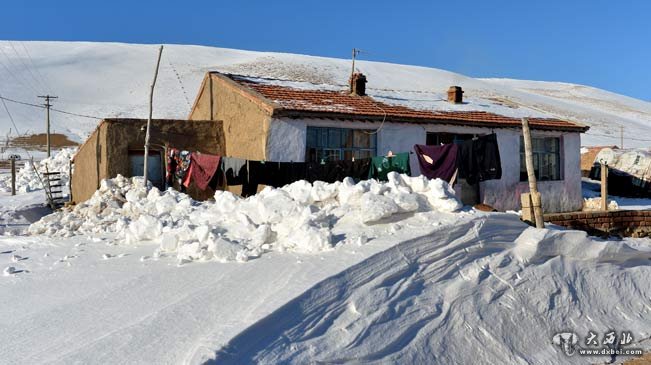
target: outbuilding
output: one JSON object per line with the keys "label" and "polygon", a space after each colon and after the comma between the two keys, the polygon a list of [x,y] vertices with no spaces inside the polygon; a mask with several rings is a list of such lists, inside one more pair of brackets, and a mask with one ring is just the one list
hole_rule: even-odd
{"label": "outbuilding", "polygon": [[[120,174],[127,177],[143,175],[144,155],[144,144],[147,119],[115,119],[109,118],[101,121],[95,130],[80,147],[73,160],[74,164],[71,186],[73,202],[81,202],[89,199],[98,188],[102,179],[112,178]],[[217,155],[225,154],[222,126],[221,121],[183,120],[152,120],[148,166],[148,179],[157,187],[164,189],[165,165],[165,150],[170,147]],[[205,198],[206,192],[188,191],[194,198]]]}

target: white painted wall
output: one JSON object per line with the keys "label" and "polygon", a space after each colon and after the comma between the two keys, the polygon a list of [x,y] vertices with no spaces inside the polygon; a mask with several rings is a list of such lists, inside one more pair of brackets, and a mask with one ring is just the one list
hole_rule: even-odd
{"label": "white painted wall", "polygon": [[[377,130],[381,123],[360,122],[316,119],[301,119],[280,118],[272,119],[267,144],[267,159],[271,161],[290,162],[288,161],[303,162],[305,158],[307,126]],[[414,144],[424,144],[426,140],[426,134],[423,127],[415,124],[406,124],[384,123],[377,135],[378,155],[384,155],[391,151],[395,153],[406,152],[412,152]],[[413,175],[418,175],[420,171],[416,156],[412,154],[410,158],[410,165]]]}
{"label": "white painted wall", "polygon": [[[554,136],[561,137],[563,181],[542,181],[537,184],[543,198],[543,207],[546,212],[580,211],[582,204],[580,165],[580,133],[532,131],[533,137]],[[480,183],[480,196],[483,203],[490,205],[501,211],[520,209],[520,194],[528,191],[528,182],[520,182],[520,141],[521,131],[517,129],[494,129],[497,135],[503,173],[501,180],[493,180]],[[304,119],[278,118],[272,120],[266,148],[266,156],[269,161],[303,162],[305,157],[307,126],[366,129],[378,129],[382,123],[313,119]],[[413,151],[413,144],[425,144],[427,132],[482,134],[492,133],[493,129],[460,126],[431,124],[427,125],[384,123],[377,136],[378,154],[383,155],[391,151],[395,153]],[[419,175],[419,168],[416,156],[412,154],[410,160],[412,175]]]}

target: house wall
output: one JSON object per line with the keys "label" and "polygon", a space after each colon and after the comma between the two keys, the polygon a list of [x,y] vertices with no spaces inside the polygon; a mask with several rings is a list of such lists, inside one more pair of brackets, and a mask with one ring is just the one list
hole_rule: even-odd
{"label": "house wall", "polygon": [[[271,122],[266,148],[267,161],[287,161],[303,162],[305,159],[307,126],[361,129],[379,129],[377,136],[377,154],[384,155],[391,151],[395,153],[413,151],[414,144],[424,144],[426,140],[426,135],[422,126],[411,124],[384,123],[380,128],[380,123],[345,121],[321,119],[306,119],[274,118]],[[410,166],[413,173],[418,174],[419,170],[417,158],[413,153],[410,157]]]}
{"label": "house wall", "polygon": [[[124,120],[105,120],[81,147],[74,160],[75,166],[73,177],[73,196],[74,202],[81,202],[87,200],[97,189],[101,180],[114,177],[119,174],[130,177],[130,171],[129,150],[144,150],[145,129],[147,121],[138,119]],[[217,121],[153,120],[150,138],[150,154],[161,153],[166,145],[176,148],[218,155],[224,155],[224,139],[221,122]],[[195,199],[207,199],[215,192],[205,192],[194,189],[187,192]]]}
{"label": "house wall", "polygon": [[106,124],[102,122],[79,149],[74,158],[74,170],[71,178],[72,182],[72,200],[76,203],[84,201],[91,197],[98,188],[101,180],[107,176],[106,143],[105,144],[107,128]]}
{"label": "house wall", "polygon": [[[540,181],[538,186],[543,198],[543,208],[545,212],[562,212],[579,210],[582,205],[580,162],[580,133],[573,133],[532,130],[532,136],[561,136],[561,146],[563,181]],[[520,143],[521,129],[495,129],[497,135],[503,172],[501,180],[493,180],[480,183],[480,201],[502,211],[520,209],[520,194],[528,191],[528,182],[520,182]],[[382,123],[313,119],[274,118],[271,122],[266,148],[267,161],[304,161],[305,155],[307,126],[350,128],[379,129]],[[378,133],[378,154],[383,155],[389,151],[400,152],[413,151],[413,144],[425,144],[427,132],[436,132],[478,134],[492,133],[494,129],[438,124],[406,124],[384,123]],[[410,159],[412,175],[418,175],[420,171],[416,156],[411,154]]]}
{"label": "house wall", "polygon": [[270,118],[270,110],[265,108],[264,103],[258,99],[246,93],[232,81],[210,73],[204,80],[197,99],[188,119],[193,120],[222,120],[225,139],[225,156],[259,160],[269,159],[266,155],[266,138],[269,127]]}

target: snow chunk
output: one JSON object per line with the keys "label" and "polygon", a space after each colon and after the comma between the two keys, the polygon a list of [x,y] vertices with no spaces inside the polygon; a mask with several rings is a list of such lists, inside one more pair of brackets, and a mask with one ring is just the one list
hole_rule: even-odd
{"label": "snow chunk", "polygon": [[[114,179],[102,181],[99,189],[88,201],[45,217],[31,225],[28,230],[30,234],[54,236],[91,235],[102,233],[116,233],[125,244],[150,243],[157,245],[154,257],[159,253],[175,254],[181,264],[197,260],[239,261],[244,262],[259,256],[269,250],[314,253],[334,249],[332,228],[337,220],[345,217],[359,225],[371,224],[398,214],[433,211],[452,212],[462,207],[447,184],[441,180],[430,180],[391,173],[388,182],[370,180],[357,183],[348,178],[342,182],[332,183],[298,181],[281,188],[268,187],[258,194],[245,199],[228,192],[216,191],[214,201],[196,202],[187,195],[171,189],[161,191],[153,187],[144,189],[142,178],[129,179],[119,175]],[[357,244],[364,244],[368,238],[363,238]]]}

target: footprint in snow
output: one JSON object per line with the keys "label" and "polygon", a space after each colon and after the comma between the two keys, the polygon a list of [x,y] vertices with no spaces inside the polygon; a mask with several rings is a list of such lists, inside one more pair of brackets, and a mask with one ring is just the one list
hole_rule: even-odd
{"label": "footprint in snow", "polygon": [[11,261],[15,263],[21,261],[29,259],[27,257],[23,257],[18,255],[12,255],[11,257]]}
{"label": "footprint in snow", "polygon": [[17,274],[25,272],[27,273],[30,271],[26,270],[19,270],[12,266],[7,266],[3,271],[3,276],[13,276]]}
{"label": "footprint in snow", "polygon": [[146,261],[150,259],[150,256],[141,256],[140,259],[141,263],[142,262]]}
{"label": "footprint in snow", "polygon": [[112,258],[113,256],[113,255],[105,253],[105,254],[102,255],[102,259],[106,260]]}

